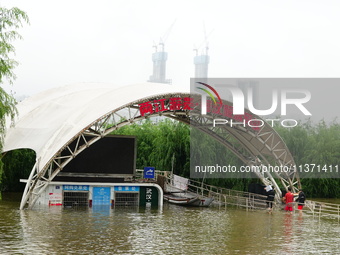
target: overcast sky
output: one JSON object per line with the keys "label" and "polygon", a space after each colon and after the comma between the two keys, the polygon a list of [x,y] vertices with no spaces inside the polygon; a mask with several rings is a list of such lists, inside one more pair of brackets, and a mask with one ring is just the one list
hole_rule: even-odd
{"label": "overcast sky", "polygon": [[208,37],[210,61],[209,77],[339,77],[340,41],[339,27],[340,23],[340,1],[292,0],[279,1],[267,0],[202,1],[181,0],[155,1],[73,0],[44,1],[40,0],[1,0],[1,5],[7,7],[18,7],[28,13],[31,24],[19,30],[24,40],[15,42],[16,52],[15,58],[21,63],[15,70],[17,79],[11,89],[15,92],[17,97],[24,95],[28,96],[49,88],[79,82],[110,82],[119,86],[147,81],[152,72],[151,54],[154,50],[152,46],[159,43],[160,38],[165,35],[171,26],[175,22],[165,41],[165,48],[168,53],[167,70],[167,78],[171,78],[174,84],[182,84],[189,85],[189,79],[194,73],[193,56],[195,47],[204,46],[204,26]]}

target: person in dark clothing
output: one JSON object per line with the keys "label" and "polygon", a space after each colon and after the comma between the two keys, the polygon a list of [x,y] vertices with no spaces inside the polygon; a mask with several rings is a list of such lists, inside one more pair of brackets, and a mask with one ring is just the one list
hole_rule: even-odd
{"label": "person in dark clothing", "polygon": [[269,214],[270,213],[272,213],[273,203],[275,196],[275,192],[273,188],[272,189],[271,185],[269,185],[264,188],[266,191],[266,193],[267,197],[266,202]]}
{"label": "person in dark clothing", "polygon": [[306,198],[304,193],[301,188],[300,190],[299,188],[298,197],[297,196],[296,201],[298,204],[298,208],[297,208],[299,212],[299,215],[302,215],[302,211],[305,204],[305,200]]}

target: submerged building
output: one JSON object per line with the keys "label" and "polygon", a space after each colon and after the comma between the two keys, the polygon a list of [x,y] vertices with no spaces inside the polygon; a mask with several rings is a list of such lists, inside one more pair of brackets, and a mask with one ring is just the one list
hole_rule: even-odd
{"label": "submerged building", "polygon": [[[127,136],[116,136],[108,135],[98,141],[83,151],[63,168],[53,179],[46,190],[42,192],[37,201],[36,206],[42,205],[72,207],[77,206],[84,206],[88,207],[99,206],[108,206],[112,208],[123,206],[157,206],[162,203],[159,199],[162,199],[159,187],[153,183],[140,183],[136,182],[136,144],[135,137]],[[77,146],[84,146],[85,142],[74,141],[69,147],[74,149]],[[90,141],[94,137],[89,136],[85,136],[86,141]],[[155,178],[154,172],[150,179],[152,182]],[[66,150],[62,154],[67,155]]]}
{"label": "submerged building", "polygon": [[152,174],[141,176],[143,169],[139,173],[136,167],[136,146],[135,137],[111,136],[112,131],[146,117],[147,114],[157,115],[173,113],[174,109],[167,108],[157,114],[149,105],[163,95],[188,97],[189,92],[181,92],[184,88],[153,83],[143,83],[118,88],[112,84],[98,83],[80,83],[51,89],[37,94],[19,103],[17,107],[19,113],[15,121],[15,125],[7,128],[3,152],[24,148],[33,149],[36,154],[36,161],[27,179],[21,181],[26,183],[21,203],[20,208],[33,208],[40,205],[60,205],[67,206],[80,205],[91,206],[104,205],[113,207],[124,205],[150,206],[163,207],[163,190],[156,182],[156,176]]}

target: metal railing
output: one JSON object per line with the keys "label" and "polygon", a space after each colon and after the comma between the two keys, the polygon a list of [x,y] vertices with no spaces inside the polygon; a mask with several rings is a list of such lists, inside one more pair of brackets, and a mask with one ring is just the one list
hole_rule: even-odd
{"label": "metal railing", "polygon": [[267,208],[266,201],[267,196],[262,195],[248,192],[240,191],[224,188],[219,187],[207,184],[192,180],[190,180],[188,187],[191,192],[195,192],[202,195],[202,196],[213,197],[216,204],[220,207],[229,205],[239,207],[243,207],[247,210],[257,210],[261,209],[262,210]]}
{"label": "metal railing", "polygon": [[[190,179],[188,184],[188,188],[187,192],[195,193],[200,196],[205,197],[214,197],[214,204],[221,208],[222,206],[227,207],[227,205],[246,208],[246,210],[262,210],[267,208],[266,201],[267,196],[262,195],[253,193],[240,191],[218,187],[216,186],[210,185]],[[155,182],[158,180],[158,176],[164,176],[166,186],[167,185],[172,185],[172,172],[168,171],[155,170],[155,179],[143,179],[143,169],[136,169],[136,180],[144,182]],[[273,202],[273,203],[275,207],[275,202]]]}
{"label": "metal railing", "polygon": [[142,169],[136,169],[136,179],[138,180],[142,180],[146,181],[155,182],[156,179],[157,181],[157,176],[164,176],[168,178],[170,178],[171,174],[171,172],[169,171],[155,170],[155,178],[153,179],[145,179],[143,178],[143,174],[144,170]]}
{"label": "metal railing", "polygon": [[305,208],[308,210],[304,210],[304,212],[313,214],[313,217],[318,217],[319,221],[322,218],[326,218],[337,219],[338,223],[340,223],[340,204],[336,204],[324,202],[308,200],[306,200],[305,203]]}
{"label": "metal railing", "polygon": [[[229,205],[239,207],[246,208],[246,210],[262,210],[267,208],[266,200],[267,196],[248,192],[234,190],[210,185],[190,179],[188,186],[188,192],[195,193],[201,196],[209,197],[213,197],[215,205],[220,207]],[[306,213],[311,214],[319,219],[324,218],[328,218],[337,219],[338,223],[340,223],[340,204],[335,204],[310,200],[306,200],[303,212]],[[143,170],[137,169],[136,171],[138,180],[154,182],[157,180],[157,176],[164,176],[166,184],[171,185],[172,183],[172,175],[170,171],[155,170],[155,179],[147,180],[143,180]],[[277,202],[273,201],[273,209],[283,209],[285,205]],[[297,203],[294,203],[295,212],[297,208]]]}

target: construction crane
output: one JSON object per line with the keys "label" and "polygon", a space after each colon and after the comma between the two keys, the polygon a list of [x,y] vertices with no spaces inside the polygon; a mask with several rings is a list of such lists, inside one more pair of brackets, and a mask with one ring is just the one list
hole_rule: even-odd
{"label": "construction crane", "polygon": [[207,36],[205,24],[203,21],[203,26],[204,38],[202,42],[200,43],[198,47],[194,47],[193,51],[195,51],[196,55],[197,56],[200,49],[204,46],[203,50],[201,51],[201,55],[208,55],[209,45],[208,40],[209,36],[213,33],[213,30],[210,31],[208,35]]}
{"label": "construction crane", "polygon": [[[210,32],[209,35],[207,35],[205,25],[203,21],[204,37],[204,39],[202,43],[200,44],[198,48],[194,48],[194,50],[196,53],[194,57],[195,72],[195,76],[193,77],[200,78],[207,78],[208,76],[208,67],[210,60],[209,56],[208,55],[209,46],[208,45],[208,38],[213,31]],[[203,45],[205,45],[204,49],[202,50],[200,56],[198,52]]]}
{"label": "construction crane", "polygon": [[[160,39],[159,44],[157,44],[161,46],[161,51],[164,52],[164,49],[165,43],[168,37],[171,32],[172,29],[176,22],[176,18],[174,21],[164,34]],[[153,46],[156,50],[157,53],[157,45],[155,45],[155,42]]]}

